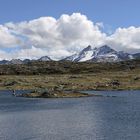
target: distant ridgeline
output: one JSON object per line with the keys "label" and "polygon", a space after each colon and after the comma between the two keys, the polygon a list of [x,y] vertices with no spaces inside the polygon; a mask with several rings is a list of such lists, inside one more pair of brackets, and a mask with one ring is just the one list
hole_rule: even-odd
{"label": "distant ridgeline", "polygon": [[116,71],[131,70],[140,69],[140,53],[134,54],[130,54],[123,52],[124,51],[119,52],[113,49],[106,45],[102,46],[98,48],[92,48],[89,44],[89,46],[85,48],[80,52],[71,56],[65,58],[61,60],[57,61],[52,60],[49,56],[44,56],[37,60],[33,60],[25,59],[26,60],[15,59],[8,61],[9,60],[4,60],[0,61],[0,74],[3,75],[30,75],[51,74],[69,74],[90,73],[98,73],[106,71]]}
{"label": "distant ridgeline", "polygon": [[[81,51],[80,52],[67,57],[58,61],[62,61],[79,62],[117,62],[131,60],[136,59],[140,59],[140,53],[132,54],[127,53],[122,51],[117,51],[106,45],[96,48],[92,48],[89,44],[89,46],[85,48]],[[34,60],[27,59],[23,60],[17,59],[13,59],[9,61],[8,60],[4,60],[0,61],[0,64],[18,64],[26,64],[30,62],[33,62]],[[50,61],[54,61],[54,60],[47,56],[44,56],[35,61],[43,62]]]}

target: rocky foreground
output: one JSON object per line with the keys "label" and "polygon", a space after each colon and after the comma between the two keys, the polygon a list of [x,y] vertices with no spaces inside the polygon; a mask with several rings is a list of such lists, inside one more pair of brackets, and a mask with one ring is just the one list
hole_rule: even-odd
{"label": "rocky foreground", "polygon": [[33,62],[27,65],[0,65],[0,89],[3,90],[13,90],[11,89],[20,90],[43,89],[56,89],[63,91],[73,91],[96,90],[139,90],[140,88],[140,60],[133,60],[131,61],[120,62],[114,63],[94,63],[88,62],[84,63],[66,62]]}

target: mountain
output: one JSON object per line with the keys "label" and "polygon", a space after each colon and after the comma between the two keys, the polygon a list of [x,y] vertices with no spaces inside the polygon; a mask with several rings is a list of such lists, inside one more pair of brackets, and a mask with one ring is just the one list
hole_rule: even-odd
{"label": "mountain", "polygon": [[[109,46],[107,45],[103,45],[103,46],[96,48],[92,48],[90,45],[88,46],[78,53],[72,55],[61,60],[59,61],[63,61],[80,62],[116,62],[129,60],[134,59],[140,59],[140,53],[132,54],[127,53],[122,51],[117,51],[113,49]],[[10,60],[2,60],[0,61],[0,65],[8,64],[6,65],[13,64],[26,64],[30,62],[36,61],[40,62],[41,61],[54,61],[48,56],[43,56],[37,60],[24,59],[24,60],[17,59],[13,59],[9,61]]]}
{"label": "mountain", "polygon": [[26,64],[32,60],[28,59],[23,60],[17,59],[13,59],[11,60],[4,60],[0,61],[0,65],[4,65],[5,63],[6,65],[13,64]]}
{"label": "mountain", "polygon": [[5,65],[14,64],[26,64],[33,61],[52,61],[52,59],[51,58],[47,56],[44,56],[42,57],[37,60],[23,59],[25,60],[18,59],[6,60],[2,60],[0,61],[0,65],[2,65],[7,64]]}
{"label": "mountain", "polygon": [[81,52],[68,57],[62,60],[76,62],[83,62],[87,61],[94,62],[112,62],[123,61],[133,59],[133,55],[123,52],[124,51],[118,52],[107,45],[102,46],[98,48],[93,48],[89,45],[88,47],[84,48]]}
{"label": "mountain", "polygon": [[88,47],[84,48],[81,52],[68,57],[62,60],[70,61],[77,62],[79,62],[86,61],[92,59],[93,52],[91,46],[89,45]]}
{"label": "mountain", "polygon": [[22,62],[25,64],[26,64],[32,61],[33,60],[28,59],[24,59]]}
{"label": "mountain", "polygon": [[47,56],[44,56],[39,59],[37,60],[40,61],[52,61],[52,59],[51,58]]}
{"label": "mountain", "polygon": [[0,65],[5,64],[10,61],[6,60],[1,60],[0,63]]}
{"label": "mountain", "polygon": [[140,53],[135,53],[137,54],[133,54],[133,57],[136,59],[140,59]]}
{"label": "mountain", "polygon": [[12,59],[12,60],[7,62],[6,64],[23,64],[23,61],[19,59]]}

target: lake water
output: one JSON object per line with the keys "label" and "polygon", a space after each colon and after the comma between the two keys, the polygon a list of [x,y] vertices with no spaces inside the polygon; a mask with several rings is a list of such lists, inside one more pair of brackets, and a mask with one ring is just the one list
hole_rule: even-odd
{"label": "lake water", "polygon": [[[18,97],[17,98],[12,96],[10,91],[0,91],[0,140],[139,140],[140,138],[140,91],[90,91],[91,95],[92,93],[101,94],[105,96],[105,97],[95,97],[64,99],[30,99]],[[106,97],[108,95],[115,95],[118,97]]]}

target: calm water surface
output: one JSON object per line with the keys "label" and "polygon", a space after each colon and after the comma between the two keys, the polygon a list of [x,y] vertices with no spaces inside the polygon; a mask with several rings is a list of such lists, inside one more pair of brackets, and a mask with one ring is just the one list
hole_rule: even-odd
{"label": "calm water surface", "polygon": [[94,97],[70,99],[35,99],[17,98],[12,96],[10,91],[0,91],[0,140],[139,140],[140,138],[140,91],[90,91],[89,93],[103,94],[104,96],[111,95],[115,95],[118,97]]}

